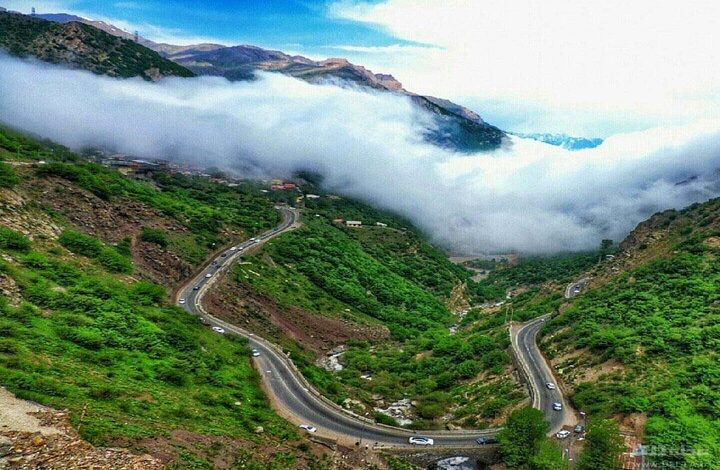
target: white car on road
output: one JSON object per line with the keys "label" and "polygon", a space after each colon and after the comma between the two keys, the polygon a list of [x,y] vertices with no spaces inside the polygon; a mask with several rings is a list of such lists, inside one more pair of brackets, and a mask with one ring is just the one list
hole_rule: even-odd
{"label": "white car on road", "polygon": [[221,327],[215,326],[211,328],[213,329],[212,330],[218,333],[223,334],[225,333],[225,329]]}
{"label": "white car on road", "polygon": [[313,426],[306,424],[302,424],[298,427],[310,433],[315,433],[317,430],[317,428]]}
{"label": "white car on road", "polygon": [[181,303],[181,305],[186,303],[186,300],[184,298],[180,298],[178,302],[180,305]]}
{"label": "white car on road", "polygon": [[562,430],[556,433],[556,437],[559,439],[564,439],[568,437],[571,434],[570,431],[564,430]]}
{"label": "white car on road", "polygon": [[556,385],[553,383],[549,383],[551,382],[547,383],[546,384],[547,389],[551,390],[555,390],[556,389]]}
{"label": "white car on road", "polygon": [[429,446],[434,445],[434,441],[432,438],[416,436],[413,436],[408,439],[408,443],[415,445]]}
{"label": "white car on road", "polygon": [[563,407],[562,403],[556,402],[552,405],[553,410],[557,411],[561,411],[563,408]]}
{"label": "white car on road", "polygon": [[256,349],[252,349],[251,352],[252,357],[258,357],[260,356],[260,352]]}
{"label": "white car on road", "polygon": [[208,278],[212,277],[212,273],[208,273],[204,276],[207,278]]}

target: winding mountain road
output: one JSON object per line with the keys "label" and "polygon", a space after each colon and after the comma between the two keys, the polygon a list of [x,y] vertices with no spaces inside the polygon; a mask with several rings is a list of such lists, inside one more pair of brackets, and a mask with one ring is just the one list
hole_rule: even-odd
{"label": "winding mountain road", "polygon": [[[570,407],[556,380],[550,367],[537,346],[537,336],[549,314],[523,324],[511,326],[510,332],[512,347],[519,362],[529,388],[533,407],[542,410],[550,424],[550,434],[554,434],[565,426],[574,426],[577,421],[574,413]],[[553,409],[554,402],[562,404],[562,410]],[[548,388],[548,384],[553,384],[554,388]]]}
{"label": "winding mountain road", "polygon": [[[256,349],[260,354],[252,359],[262,378],[262,384],[276,410],[287,419],[297,424],[308,424],[317,427],[317,434],[348,445],[377,448],[409,447],[408,438],[412,436],[433,437],[436,446],[465,448],[477,446],[476,439],[481,436],[492,436],[498,433],[498,429],[439,431],[414,431],[378,424],[371,420],[351,413],[325,398],[305,380],[285,352],[270,342],[244,329],[226,322],[207,313],[201,303],[204,294],[231,266],[234,262],[251,248],[259,246],[274,237],[299,226],[299,213],[294,209],[279,205],[282,216],[281,224],[257,237],[222,252],[205,268],[178,289],[175,299],[187,312],[199,316],[204,323],[210,326],[223,328],[227,332],[246,338],[250,348]],[[513,341],[513,347],[525,352],[528,363],[537,364],[545,362],[534,341],[539,325],[536,329],[534,321],[518,328],[519,342]],[[540,405],[554,426],[558,421],[552,410],[545,410],[546,401],[541,401]],[[531,390],[537,386],[537,380],[531,383]],[[538,380],[543,380],[543,376],[538,374]]]}

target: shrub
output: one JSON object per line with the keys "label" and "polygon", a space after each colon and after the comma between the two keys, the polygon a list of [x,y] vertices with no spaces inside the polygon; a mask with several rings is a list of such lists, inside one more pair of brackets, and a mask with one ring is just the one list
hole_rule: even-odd
{"label": "shrub", "polygon": [[102,249],[98,259],[102,266],[103,266],[109,271],[115,273],[131,273],[133,270],[132,262],[127,258],[119,253],[113,248],[106,247]]}
{"label": "shrub", "polygon": [[101,254],[103,247],[101,242],[95,238],[72,230],[65,230],[60,236],[59,241],[61,244],[74,253],[86,256],[92,258],[97,258]]}
{"label": "shrub", "polygon": [[29,239],[23,235],[10,229],[4,227],[0,227],[0,248],[24,252],[28,252],[31,246],[31,243]]}
{"label": "shrub", "polygon": [[0,188],[10,188],[14,186],[19,182],[19,178],[16,173],[13,167],[5,163],[0,162]]}
{"label": "shrub", "polygon": [[146,227],[142,229],[141,240],[152,243],[154,243],[162,247],[166,247],[168,243],[167,239],[164,232],[161,229]]}

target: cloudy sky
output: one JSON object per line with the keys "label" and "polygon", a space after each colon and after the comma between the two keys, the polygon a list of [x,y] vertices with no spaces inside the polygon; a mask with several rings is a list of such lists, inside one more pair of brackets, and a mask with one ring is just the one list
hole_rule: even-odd
{"label": "cloudy sky", "polygon": [[323,1],[293,0],[129,0],[121,1],[77,0],[0,0],[0,5],[25,12],[34,4],[40,12],[70,12],[97,19],[104,19],[153,39],[178,43],[212,41],[228,44],[253,44],[320,58],[341,56],[380,72],[392,73],[412,91],[450,98],[472,107],[490,122],[508,130],[561,132],[592,137],[670,125],[685,125],[702,118],[717,118],[720,113],[720,33],[715,21],[720,15],[720,2],[713,0],[686,0],[680,9],[677,3],[652,0],[593,0],[580,2],[569,0],[384,0],[371,2],[351,0]]}

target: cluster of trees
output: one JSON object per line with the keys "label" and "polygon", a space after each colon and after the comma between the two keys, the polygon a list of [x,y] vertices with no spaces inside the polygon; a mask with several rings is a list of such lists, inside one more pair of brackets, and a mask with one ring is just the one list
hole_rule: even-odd
{"label": "cluster of trees", "polygon": [[[340,402],[350,393],[355,397],[369,400],[374,393],[393,400],[409,396],[418,401],[417,411],[420,419],[414,426],[428,426],[457,402],[463,382],[474,378],[480,373],[500,374],[510,361],[506,351],[510,341],[499,323],[492,323],[453,334],[448,330],[453,318],[432,283],[424,284],[422,276],[404,275],[425,262],[439,275],[464,269],[452,265],[433,248],[424,248],[422,240],[414,235],[400,235],[415,244],[411,255],[406,245],[394,238],[389,242],[382,236],[361,234],[364,230],[350,230],[332,225],[324,218],[306,219],[303,228],[274,240],[267,245],[263,257],[252,258],[253,265],[238,267],[238,280],[250,283],[266,294],[286,304],[299,306],[320,314],[332,315],[347,308],[358,321],[367,316],[387,326],[393,336],[390,341],[375,345],[360,341],[350,342],[348,350],[343,356],[344,369],[335,375],[316,370],[309,364],[304,364],[300,354],[292,354],[306,375],[330,397]],[[512,396],[503,401],[488,418],[492,418],[517,397]],[[363,374],[372,376],[372,380],[362,379]],[[264,261],[268,254],[273,263]],[[312,301],[305,296],[312,292]]]}
{"label": "cluster of trees", "polygon": [[[569,468],[569,462],[563,454],[557,443],[546,436],[550,428],[541,411],[530,407],[526,407],[513,411],[509,416],[504,427],[497,437],[504,463],[511,469],[526,470],[561,470]],[[591,422],[587,433],[582,452],[575,467],[578,470],[618,470],[622,468],[620,456],[624,449],[623,440],[616,422],[612,420],[599,419]]]}
{"label": "cluster of trees", "polygon": [[669,463],[678,468],[713,468],[720,459],[720,366],[717,359],[720,346],[720,256],[720,251],[709,241],[720,234],[720,230],[715,226],[720,218],[720,202],[711,202],[685,210],[681,216],[675,213],[665,217],[675,242],[666,255],[616,277],[613,281],[578,298],[565,314],[548,323],[546,332],[563,331],[553,339],[558,347],[588,348],[599,363],[611,359],[624,365],[623,371],[578,386],[573,399],[580,407],[596,415],[640,412],[649,414],[646,430],[647,443],[669,449],[684,449],[689,451],[647,457],[659,464]]}
{"label": "cluster of trees", "polygon": [[517,265],[497,264],[495,268],[486,278],[471,286],[471,291],[477,301],[490,301],[504,298],[508,288],[518,286],[536,286],[549,281],[562,284],[569,282],[576,276],[586,271],[599,261],[605,254],[609,254],[612,250],[612,242],[606,241],[599,250],[587,252],[573,253],[564,253],[551,256],[535,257],[522,257]]}

